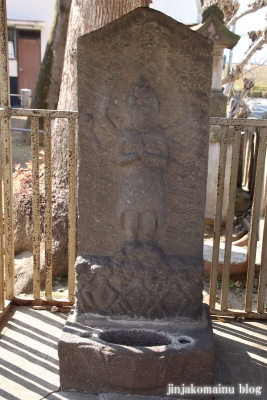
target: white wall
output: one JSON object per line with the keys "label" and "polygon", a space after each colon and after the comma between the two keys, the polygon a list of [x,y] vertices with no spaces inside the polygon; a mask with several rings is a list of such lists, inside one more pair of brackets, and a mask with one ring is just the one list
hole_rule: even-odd
{"label": "white wall", "polygon": [[194,24],[200,22],[200,0],[154,0],[150,6],[150,7],[162,12],[181,22],[185,24]]}
{"label": "white wall", "polygon": [[[7,20],[29,21],[33,21],[44,22],[43,26],[40,27],[41,33],[41,57],[43,58],[46,46],[47,41],[49,37],[54,13],[55,0],[7,0]],[[29,29],[26,25],[24,29]]]}
{"label": "white wall", "polygon": [[14,77],[16,77],[18,73],[18,71],[17,60],[9,60],[9,76]]}

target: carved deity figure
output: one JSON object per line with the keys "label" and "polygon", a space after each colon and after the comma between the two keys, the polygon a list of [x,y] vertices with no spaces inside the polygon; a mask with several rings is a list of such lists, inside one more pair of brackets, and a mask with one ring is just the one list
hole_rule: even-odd
{"label": "carved deity figure", "polygon": [[[166,135],[170,138],[182,127],[186,118],[186,112],[181,112],[179,118],[166,127],[162,127],[160,120],[160,107],[156,92],[145,77],[140,76],[134,85],[127,102],[127,121],[121,132],[109,117],[109,108],[113,90],[115,85],[114,80],[107,81],[102,95],[95,107],[100,118],[98,122],[98,128],[107,136],[107,140],[103,142],[99,140],[94,130],[94,120],[91,114],[85,114],[84,121],[89,129],[91,143],[96,153],[105,156],[112,149],[117,165],[121,167],[121,177],[118,186],[118,191],[116,207],[116,213],[119,229],[125,233],[126,244],[143,243],[150,243],[154,241],[156,231],[164,226],[165,220],[165,193],[163,176],[164,168],[168,162],[168,152]],[[183,108],[188,104],[185,100]]]}
{"label": "carved deity figure", "polygon": [[121,179],[119,187],[116,211],[117,211],[117,217],[120,227],[125,231],[127,242],[130,243],[152,241],[157,228],[161,228],[164,223],[164,207],[165,203],[163,175],[163,168],[167,163],[167,143],[164,131],[159,122],[159,106],[157,97],[155,92],[146,79],[141,77],[135,85],[128,101],[130,110],[129,117],[129,125],[124,128],[118,140],[116,163],[122,167]]}

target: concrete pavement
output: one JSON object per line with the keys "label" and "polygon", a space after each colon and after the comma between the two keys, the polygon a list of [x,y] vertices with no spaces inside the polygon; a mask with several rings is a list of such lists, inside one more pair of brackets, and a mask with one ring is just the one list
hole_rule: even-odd
{"label": "concrete pavement", "polygon": [[[68,314],[58,313],[52,313],[48,310],[34,310],[29,307],[12,307],[5,317],[0,326],[0,400],[39,400],[43,399],[56,400],[129,400],[156,399],[137,396],[121,396],[114,394],[102,394],[98,396],[69,392],[59,392],[59,385],[57,343]],[[252,400],[250,399],[267,399],[267,322],[243,320],[239,323],[228,319],[226,323],[213,321],[216,351],[215,380],[215,386],[228,386],[234,388],[236,394],[218,395],[213,396],[215,400],[234,399]],[[241,391],[250,391],[250,393],[238,393]],[[257,395],[256,389],[261,393]]]}

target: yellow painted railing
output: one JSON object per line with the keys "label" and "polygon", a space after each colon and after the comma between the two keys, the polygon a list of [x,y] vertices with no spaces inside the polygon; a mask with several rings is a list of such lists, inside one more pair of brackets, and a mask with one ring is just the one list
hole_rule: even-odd
{"label": "yellow painted railing", "polygon": [[[267,120],[211,118],[211,125],[221,126],[220,139],[220,156],[218,173],[217,196],[214,223],[214,234],[212,263],[210,277],[209,302],[212,314],[221,315],[243,316],[257,318],[267,318],[265,310],[265,300],[267,265],[267,195],[264,196],[265,201],[263,205],[265,218],[264,223],[261,263],[259,275],[257,310],[253,310],[252,303],[254,288],[256,250],[259,221],[262,204],[266,156]],[[16,300],[14,294],[14,241],[12,159],[11,122],[11,116],[26,116],[31,118],[32,167],[33,225],[33,302],[40,304],[52,302],[52,275],[53,271],[52,258],[52,193],[51,178],[52,174],[51,153],[51,119],[58,118],[67,118],[69,122],[69,216],[68,239],[68,274],[69,304],[74,302],[74,266],[76,255],[76,165],[75,132],[77,112],[21,109],[11,109],[9,98],[9,78],[7,48],[6,0],[0,0],[0,119],[1,123],[0,184],[0,217],[2,222],[0,226],[0,316],[10,302]],[[244,150],[244,168],[243,181],[248,182],[249,189],[253,194],[253,204],[249,245],[248,246],[248,263],[246,293],[246,298],[243,310],[229,310],[228,303],[229,277],[231,254],[238,167],[241,142],[241,136],[245,131]],[[39,133],[38,129],[40,117],[44,118],[45,154],[45,196],[46,200],[44,221],[45,231],[44,235],[46,272],[45,287],[45,298],[41,299],[40,288],[40,206],[38,149],[39,151]],[[229,140],[232,144],[231,177],[229,185],[229,201],[226,225],[224,262],[220,303],[216,306],[216,293],[217,285],[221,227],[225,178],[227,147]],[[234,134],[230,134],[230,127],[234,127]],[[256,137],[256,144],[253,148],[253,141]]]}
{"label": "yellow painted railing", "polygon": [[[76,155],[75,143],[77,112],[22,109],[7,109],[0,109],[2,144],[1,160],[2,180],[1,191],[3,192],[0,202],[4,204],[0,204],[1,215],[3,222],[0,229],[0,279],[1,283],[0,290],[0,312],[4,310],[9,301],[14,299],[14,244],[13,211],[12,152],[12,146],[10,124],[10,117],[15,116],[26,116],[31,118],[32,177],[32,209],[33,231],[33,299],[39,301],[52,301],[52,295],[52,182],[51,143],[51,119],[56,118],[66,118],[69,122],[69,184],[68,253],[69,266],[68,283],[69,302],[74,303],[74,266],[76,255]],[[45,146],[44,150],[45,158],[45,202],[44,225],[45,260],[45,299],[41,300],[40,253],[41,236],[40,213],[39,156],[39,117],[44,117],[44,126]]]}
{"label": "yellow painted railing", "polygon": [[[212,314],[221,315],[237,315],[254,318],[267,318],[267,314],[265,311],[265,299],[267,264],[267,237],[266,198],[263,194],[265,177],[266,152],[267,138],[267,120],[237,119],[215,118],[211,118],[211,125],[221,126],[220,145],[220,156],[218,172],[217,197],[214,224],[214,235],[212,261],[210,277],[210,298],[209,302]],[[232,238],[233,230],[238,167],[240,153],[241,135],[244,134],[245,138],[243,146],[246,147],[248,139],[245,137],[251,133],[251,128],[257,128],[258,142],[257,157],[257,161],[255,165],[255,182],[253,182],[253,201],[247,257],[248,266],[247,267],[246,296],[243,310],[228,310],[229,290],[229,278],[231,258]],[[225,181],[226,159],[227,145],[232,144],[231,174],[229,188],[229,197],[227,218],[226,223],[225,244],[220,303],[220,308],[216,307],[216,299],[221,227],[222,219],[223,198]],[[262,198],[265,202],[264,206],[265,212],[262,247],[261,262],[259,274],[259,282],[257,292],[257,309],[253,311],[252,303],[253,293],[255,294],[255,286],[254,288],[256,254]],[[247,165],[251,155],[247,152],[247,157],[243,162],[243,175],[247,173]],[[230,127],[234,127],[234,134],[230,133]]]}

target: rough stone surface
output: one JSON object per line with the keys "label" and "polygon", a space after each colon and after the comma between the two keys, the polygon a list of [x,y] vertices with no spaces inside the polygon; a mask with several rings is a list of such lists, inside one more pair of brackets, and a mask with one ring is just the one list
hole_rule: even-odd
{"label": "rough stone surface", "polygon": [[[231,277],[241,277],[247,274],[247,270],[248,265],[247,256],[247,249],[242,248],[234,245],[232,245],[231,252],[230,270],[229,272]],[[212,242],[205,242],[204,247],[204,271],[206,276],[210,276],[212,260],[213,245]],[[219,251],[218,270],[218,277],[221,277],[222,275],[224,264],[224,260],[225,248],[224,243],[221,243]]]}
{"label": "rough stone surface", "polygon": [[[33,255],[31,251],[24,251],[14,257],[15,272],[14,275],[14,292],[15,296],[16,296],[22,293],[30,293],[33,289]],[[45,279],[45,251],[43,243],[41,243],[40,248],[40,278],[41,284]]]}
{"label": "rough stone surface", "polygon": [[206,182],[209,127],[209,115],[212,59],[212,46],[206,38],[192,31],[187,27],[152,9],[140,8],[98,30],[79,38],[78,47],[79,154],[80,163],[79,172],[78,207],[79,218],[78,233],[78,254],[113,256],[130,241],[151,241],[168,254],[202,257],[203,216],[205,203],[204,187]]}
{"label": "rough stone surface", "polygon": [[[65,327],[63,335],[59,343],[59,353],[61,377],[61,390],[87,391],[93,394],[108,392],[142,395],[166,396],[169,383],[176,385],[179,383],[209,386],[213,384],[214,347],[212,331],[208,325],[205,311],[201,320],[194,323],[177,322],[161,324],[150,324],[145,321],[128,322],[122,321],[115,322],[107,319],[94,321],[94,316],[90,318],[91,326],[73,323],[70,317]],[[197,398],[208,400],[212,398],[206,394]],[[192,398],[184,395],[183,398]]]}
{"label": "rough stone surface", "polygon": [[235,210],[239,212],[242,212],[248,210],[251,206],[251,198],[248,192],[240,188],[237,188],[235,204]]}

